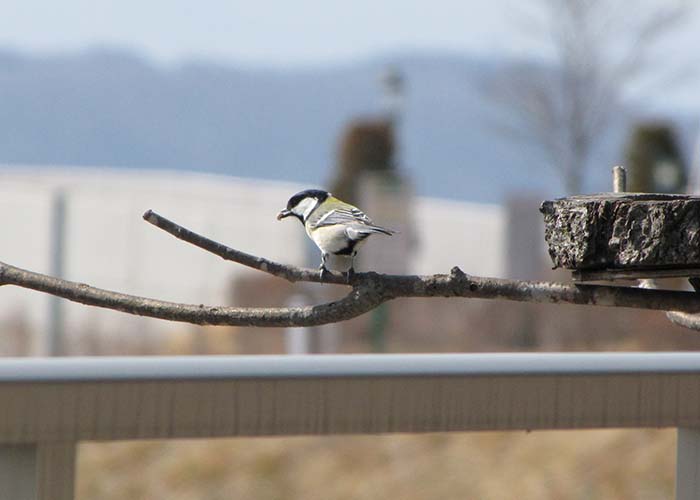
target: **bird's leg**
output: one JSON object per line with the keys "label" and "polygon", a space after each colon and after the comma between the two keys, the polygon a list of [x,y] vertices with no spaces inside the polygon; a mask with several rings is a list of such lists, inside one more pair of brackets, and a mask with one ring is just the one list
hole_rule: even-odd
{"label": "bird's leg", "polygon": [[326,262],[328,255],[327,253],[323,252],[322,251],[322,256],[321,263],[319,267],[320,271],[320,278],[323,280],[325,276],[329,271],[326,267]]}
{"label": "bird's leg", "polygon": [[351,261],[350,266],[347,272],[347,282],[350,283],[354,277],[355,273],[354,266],[354,261],[356,256],[356,252],[352,252],[351,257]]}

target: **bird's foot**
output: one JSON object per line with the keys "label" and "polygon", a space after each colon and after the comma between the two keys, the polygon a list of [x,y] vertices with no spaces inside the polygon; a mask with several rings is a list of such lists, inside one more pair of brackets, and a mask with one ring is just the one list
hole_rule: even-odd
{"label": "bird's foot", "polygon": [[322,264],[319,268],[320,274],[320,279],[323,280],[332,273],[323,265]]}
{"label": "bird's foot", "polygon": [[351,283],[355,276],[355,271],[353,267],[349,268],[346,274],[347,284]]}

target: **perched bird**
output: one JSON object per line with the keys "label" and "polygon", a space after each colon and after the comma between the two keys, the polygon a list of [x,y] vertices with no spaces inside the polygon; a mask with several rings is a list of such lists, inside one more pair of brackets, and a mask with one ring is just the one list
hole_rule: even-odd
{"label": "perched bird", "polygon": [[334,197],[331,193],[322,190],[310,189],[299,192],[290,198],[286,207],[277,216],[278,220],[291,216],[298,218],[304,225],[308,235],[323,253],[320,268],[322,278],[328,270],[326,266],[327,260],[330,254],[350,257],[351,263],[348,272],[348,281],[352,278],[354,271],[354,259],[360,245],[370,236],[377,233],[391,236],[395,231],[375,225],[370,218],[359,209]]}

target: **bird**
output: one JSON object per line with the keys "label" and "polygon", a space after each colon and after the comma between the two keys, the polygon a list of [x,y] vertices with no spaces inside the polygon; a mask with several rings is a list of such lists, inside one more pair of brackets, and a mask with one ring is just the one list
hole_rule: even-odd
{"label": "bird", "polygon": [[329,255],[350,256],[350,266],[347,272],[347,281],[351,281],[354,275],[354,261],[359,247],[373,234],[394,235],[396,231],[376,225],[366,214],[356,207],[335,197],[328,191],[317,189],[307,189],[294,194],[289,200],[285,209],[281,210],[277,216],[278,220],[291,216],[296,217],[304,226],[309,237],[321,251],[321,263],[319,267],[321,280],[329,271],[326,266]]}

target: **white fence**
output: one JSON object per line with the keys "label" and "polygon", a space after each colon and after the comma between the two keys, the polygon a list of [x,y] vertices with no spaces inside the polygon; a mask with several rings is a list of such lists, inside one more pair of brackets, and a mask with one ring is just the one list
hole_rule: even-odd
{"label": "white fence", "polygon": [[[0,238],[0,260],[38,272],[51,273],[52,243],[50,239],[53,203],[57,195],[62,194],[66,201],[64,264],[64,278],[104,288],[180,302],[230,304],[233,279],[255,271],[233,265],[177,240],[143,222],[141,215],[150,208],[210,237],[243,250],[297,265],[304,263],[306,258],[305,235],[295,225],[280,223],[274,218],[289,195],[301,188],[297,184],[232,178],[214,175],[148,171],[77,168],[4,168],[0,169],[0,226],[4,229]],[[183,328],[172,323],[121,314],[64,302],[65,330],[73,332],[91,331],[110,334],[137,331],[142,335]],[[36,334],[48,331],[47,296],[14,287],[0,289],[0,321],[18,317]],[[46,353],[38,340],[33,353]]]}
{"label": "white fence", "polygon": [[700,428],[700,353],[638,353],[632,354],[519,354],[276,356],[222,357],[10,359],[0,361],[0,500],[72,500],[76,443],[87,440],[164,439],[203,437],[406,432],[662,427],[679,427],[677,499],[700,498],[700,432],[693,429]]}

